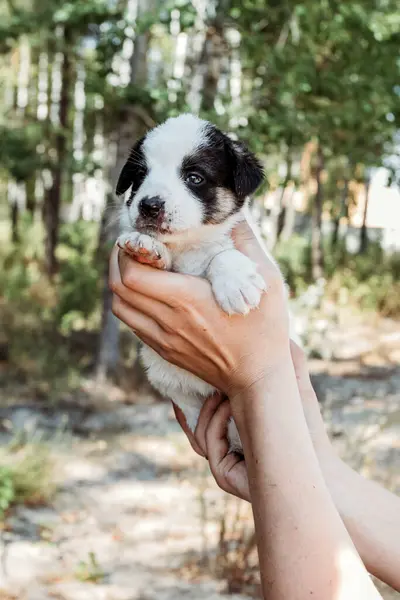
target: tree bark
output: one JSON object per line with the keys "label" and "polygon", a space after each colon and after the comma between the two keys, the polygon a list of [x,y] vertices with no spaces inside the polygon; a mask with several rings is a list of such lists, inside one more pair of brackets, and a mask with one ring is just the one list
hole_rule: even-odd
{"label": "tree bark", "polygon": [[[129,154],[130,148],[140,136],[144,134],[144,124],[138,117],[135,107],[130,106],[123,109],[120,114],[116,132],[117,154],[114,166],[111,170],[110,177],[112,190],[107,196],[107,201],[102,221],[102,230],[99,235],[99,241],[103,246],[100,252],[101,259],[104,260],[104,281],[102,311],[102,324],[99,339],[95,370],[97,380],[102,381],[116,373],[120,355],[120,335],[119,322],[114,316],[111,309],[112,305],[112,294],[108,284],[108,267],[109,251],[118,234],[118,207],[114,201],[114,189],[120,172]],[[147,52],[149,41],[149,32],[141,34],[136,40],[130,63],[131,68],[130,83],[136,85],[145,84],[147,80]],[[142,14],[148,10],[148,0],[139,0],[138,15]]]}
{"label": "tree bark", "polygon": [[17,202],[14,202],[11,206],[11,212],[12,234],[12,243],[17,244],[18,244],[20,239],[19,236],[18,226],[19,216],[19,210]]}
{"label": "tree bark", "polygon": [[285,220],[283,228],[281,235],[281,240],[287,241],[293,234],[295,229],[296,213],[294,201],[294,197],[296,190],[296,188],[294,184],[288,199],[285,214]]}
{"label": "tree bark", "polygon": [[322,149],[319,143],[317,153],[316,176],[317,187],[312,212],[311,252],[312,260],[312,278],[315,281],[323,277],[324,269],[323,243],[322,230],[323,193],[322,175],[324,167],[324,158]]}
{"label": "tree bark", "polygon": [[34,217],[36,206],[36,176],[32,175],[26,182],[26,209],[30,213],[32,220]]}
{"label": "tree bark", "polygon": [[285,179],[283,186],[276,226],[276,243],[278,243],[285,225],[288,201],[287,194],[287,188],[292,178],[292,158],[289,150],[288,154],[287,163],[287,171]]}
{"label": "tree bark", "polygon": [[63,59],[61,71],[61,85],[59,109],[59,130],[55,136],[56,164],[53,170],[53,180],[52,185],[45,197],[44,216],[45,221],[46,237],[45,247],[46,249],[46,261],[47,273],[51,277],[58,271],[58,265],[56,255],[56,250],[58,242],[60,213],[62,192],[62,186],[65,169],[65,161],[67,153],[68,125],[68,118],[71,100],[72,78],[72,63],[70,53],[72,42],[72,31],[66,27],[64,31],[63,42],[64,46]]}
{"label": "tree bark", "polygon": [[223,24],[218,17],[210,25],[206,32],[206,38],[204,43],[200,62],[204,71],[203,82],[203,89],[201,101],[200,110],[206,112],[214,111],[214,105],[217,94],[223,59],[225,54],[224,31]]}
{"label": "tree bark", "polygon": [[7,193],[8,201],[10,209],[11,231],[11,239],[13,244],[18,244],[20,241],[19,225],[20,209],[21,205],[23,202],[23,184],[15,182],[14,180],[10,179],[7,186]]}
{"label": "tree bark", "polygon": [[225,41],[224,30],[226,21],[224,15],[229,11],[230,0],[218,0],[215,4],[215,15],[209,21],[205,23],[204,40],[200,54],[195,53],[189,58],[188,62],[191,66],[191,76],[192,82],[188,97],[188,101],[195,111],[209,113],[214,111],[218,88],[224,64],[224,60],[228,60],[228,48]]}
{"label": "tree bark", "polygon": [[341,219],[346,215],[347,211],[348,200],[349,180],[346,178],[344,182],[341,196],[340,200],[340,204],[338,213],[333,223],[333,228],[331,242],[332,249],[336,249],[339,237],[340,223]]}
{"label": "tree bark", "polygon": [[18,225],[19,219],[19,208],[17,198],[14,193],[14,197],[10,197],[10,186],[13,190],[14,186],[9,183],[8,190],[10,211],[11,227],[11,240],[13,244],[18,244],[20,240]]}
{"label": "tree bark", "polygon": [[286,197],[287,188],[292,176],[292,161],[289,148],[287,155],[286,164],[286,175],[281,187],[280,193],[277,201],[273,207],[271,217],[271,233],[270,238],[268,241],[268,245],[271,250],[275,247],[278,242],[284,226],[285,220],[286,206],[285,195]]}
{"label": "tree bark", "polygon": [[370,177],[368,176],[365,182],[365,202],[363,216],[363,220],[362,225],[360,231],[360,239],[359,254],[364,253],[367,249],[369,241],[368,237],[367,224],[368,207],[369,203],[370,195]]}

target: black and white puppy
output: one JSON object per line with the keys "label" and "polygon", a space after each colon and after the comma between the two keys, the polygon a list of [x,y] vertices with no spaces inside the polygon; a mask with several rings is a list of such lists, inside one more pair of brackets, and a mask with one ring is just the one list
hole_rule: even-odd
{"label": "black and white puppy", "polygon": [[[168,270],[203,277],[210,281],[216,300],[227,314],[244,314],[258,306],[266,284],[252,261],[234,248],[230,233],[232,229],[242,218],[248,196],[254,193],[263,180],[263,169],[256,157],[240,142],[234,141],[211,124],[190,114],[185,114],[169,120],[147,133],[133,148],[119,178],[116,191],[117,195],[123,194],[131,188],[129,197],[121,209],[121,233],[117,244],[132,255],[160,265]],[[213,387],[190,373],[167,362],[149,347],[142,346],[141,357],[151,383],[163,394],[169,397],[183,410],[190,428],[194,430],[202,404],[207,396],[215,391]],[[241,445],[237,429],[232,421],[228,432],[232,450],[241,451]]]}

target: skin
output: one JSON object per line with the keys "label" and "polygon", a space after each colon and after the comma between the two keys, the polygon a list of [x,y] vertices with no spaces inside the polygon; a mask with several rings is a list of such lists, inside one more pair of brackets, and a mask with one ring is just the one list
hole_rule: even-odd
{"label": "skin", "polygon": [[[266,256],[248,225],[243,223],[235,232],[235,245],[256,262],[269,287],[259,308],[245,317],[227,317],[216,305],[209,284],[205,280],[157,270],[137,263],[124,254],[114,251],[111,259],[110,284],[114,294],[113,312],[164,358],[194,373],[221,390],[222,397],[215,396],[205,403],[195,435],[189,437],[196,450],[206,456],[218,484],[226,491],[251,501],[254,515],[264,595],[269,598],[368,599],[381,597],[370,581],[363,563],[373,572],[392,585],[398,587],[399,542],[394,539],[400,524],[400,501],[375,485],[360,479],[335,458],[324,430],[301,351],[289,342],[288,317],[282,280],[277,269]],[[232,413],[242,440],[246,462],[227,452],[226,421]],[[339,514],[340,510],[352,537],[352,541]],[[367,503],[365,494],[371,494],[378,504],[371,499]],[[177,411],[178,420],[182,423],[182,415]]]}

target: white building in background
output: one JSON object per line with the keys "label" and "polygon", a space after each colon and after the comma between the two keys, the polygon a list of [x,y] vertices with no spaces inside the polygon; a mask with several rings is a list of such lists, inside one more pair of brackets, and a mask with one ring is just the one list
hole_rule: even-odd
{"label": "white building in background", "polygon": [[[377,170],[372,174],[369,195],[368,207],[366,220],[369,239],[381,242],[383,248],[389,252],[400,251],[400,190],[395,186],[387,187],[388,171],[383,168]],[[365,191],[365,185],[356,185],[357,205],[350,210],[350,222],[344,219],[340,228],[340,236],[346,235],[346,241],[349,252],[357,252],[359,248],[360,236],[360,231],[363,221],[366,200]],[[307,212],[307,199],[315,193],[315,181],[311,180],[311,184],[308,190],[300,189],[295,191],[287,190],[296,214],[294,231],[305,235],[310,229],[310,218]],[[277,205],[281,196],[282,189],[267,193],[264,199],[264,206],[267,215],[273,215],[276,211]],[[267,216],[263,221],[263,232],[267,240],[273,229],[272,219]],[[333,229],[329,214],[325,214],[323,218],[323,234],[329,235]],[[261,216],[259,208],[255,207],[257,217]]]}
{"label": "white building in background", "polygon": [[[384,248],[390,251],[396,250],[400,250],[400,192],[396,186],[390,187],[386,186],[388,173],[385,169],[379,169],[374,174],[371,180],[370,192],[367,215],[367,225],[371,239],[375,237],[380,239]],[[356,228],[361,228],[365,205],[365,194],[362,194],[359,199],[356,210],[352,216],[352,226]]]}

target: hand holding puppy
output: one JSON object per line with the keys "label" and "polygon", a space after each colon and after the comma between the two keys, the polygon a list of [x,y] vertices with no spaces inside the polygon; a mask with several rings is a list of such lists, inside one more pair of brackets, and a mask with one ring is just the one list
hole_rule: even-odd
{"label": "hand holding puppy", "polygon": [[219,307],[214,298],[210,284],[204,279],[175,273],[161,272],[147,266],[139,264],[115,248],[112,254],[110,272],[110,286],[114,293],[113,313],[124,322],[148,345],[169,362],[198,376],[226,394],[232,399],[242,390],[254,385],[286,355],[290,354],[289,339],[289,322],[284,285],[278,268],[267,256],[248,223],[243,222],[234,229],[234,238],[236,247],[259,265],[260,272],[268,284],[268,291],[262,298],[259,309],[250,312],[246,318],[226,315]]}

